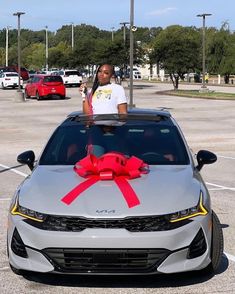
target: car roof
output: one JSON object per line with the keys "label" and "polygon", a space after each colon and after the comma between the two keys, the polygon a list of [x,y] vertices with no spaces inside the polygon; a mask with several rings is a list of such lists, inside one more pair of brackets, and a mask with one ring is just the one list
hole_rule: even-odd
{"label": "car roof", "polygon": [[[128,114],[132,114],[145,115],[148,117],[160,115],[164,116],[169,117],[171,116],[170,112],[164,109],[165,108],[158,109],[154,109],[136,108],[132,108],[128,110]],[[86,116],[80,111],[75,111],[69,114],[68,113],[68,117],[81,116]],[[106,114],[104,115],[111,116],[118,115],[116,114]]]}
{"label": "car roof", "polygon": [[118,124],[123,122],[121,121],[153,121],[157,122],[162,121],[169,121],[171,117],[171,114],[167,111],[163,109],[147,109],[133,108],[129,110],[127,114],[103,114],[91,115],[87,115],[80,111],[76,111],[69,114],[63,123],[68,124],[66,123],[77,122],[95,122],[95,124],[102,124],[113,125]]}
{"label": "car roof", "polygon": [[55,76],[58,77],[58,75],[48,74],[34,74],[33,77],[51,77]]}
{"label": "car roof", "polygon": [[18,73],[13,71],[8,71],[10,72],[0,72],[2,74],[14,74],[18,75]]}

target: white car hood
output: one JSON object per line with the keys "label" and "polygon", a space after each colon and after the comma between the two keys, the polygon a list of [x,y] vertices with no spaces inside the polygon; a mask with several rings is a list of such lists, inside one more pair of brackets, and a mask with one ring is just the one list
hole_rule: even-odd
{"label": "white car hood", "polygon": [[128,181],[138,197],[140,204],[131,208],[129,208],[121,191],[113,180],[105,181],[99,181],[80,194],[72,203],[68,205],[61,201],[66,194],[81,183],[85,181],[85,179],[77,175],[74,171],[72,166],[38,166],[28,178],[24,182],[20,189],[19,200],[19,204],[30,209],[43,213],[57,215],[79,216],[100,218],[109,217],[141,216],[150,215],[159,215],[171,213],[195,206],[198,203],[200,191],[200,182],[194,177],[191,165],[185,166],[150,166],[150,172],[136,179],[133,179]]}

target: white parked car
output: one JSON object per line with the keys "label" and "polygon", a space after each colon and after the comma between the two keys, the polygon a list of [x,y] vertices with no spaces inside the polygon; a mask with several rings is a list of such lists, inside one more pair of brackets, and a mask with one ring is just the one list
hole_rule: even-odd
{"label": "white parked car", "polygon": [[136,70],[133,69],[133,79],[142,79],[142,77],[140,71]]}
{"label": "white parked car", "polygon": [[192,154],[177,123],[168,111],[157,110],[131,109],[126,116],[113,114],[88,116],[78,112],[71,113],[57,128],[48,142],[39,159],[35,161],[35,154],[31,149],[22,153],[16,157],[19,163],[28,165],[32,172],[18,187],[11,202],[8,218],[7,249],[10,266],[14,273],[24,275],[28,270],[40,273],[94,275],[138,275],[165,274],[194,271],[205,269],[209,272],[221,271],[221,263],[223,256],[223,234],[220,222],[212,207],[209,193],[200,172],[204,165],[214,163],[217,159],[215,154],[206,150],[199,150],[196,156]]}
{"label": "white parked car", "polygon": [[62,77],[63,81],[65,86],[80,86],[82,82],[82,77],[81,73],[77,70],[61,70],[53,73]]}
{"label": "white parked car", "polygon": [[[139,68],[133,68],[133,78],[134,80],[138,79],[142,79],[141,72],[137,69]],[[130,69],[128,69],[126,75],[127,78],[131,77],[130,76]]]}
{"label": "white parked car", "polygon": [[[9,88],[17,88],[19,85],[19,80],[18,73],[14,72],[4,72],[0,73],[0,86],[2,89]],[[20,81],[21,88],[23,85],[23,80],[21,76]]]}

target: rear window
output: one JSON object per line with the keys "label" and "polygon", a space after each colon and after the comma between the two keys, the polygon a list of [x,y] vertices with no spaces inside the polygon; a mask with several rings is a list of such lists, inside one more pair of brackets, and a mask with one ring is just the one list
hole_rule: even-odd
{"label": "rear window", "polygon": [[69,76],[70,75],[75,75],[80,76],[81,74],[77,71],[73,70],[75,71],[65,71],[65,75]]}
{"label": "rear window", "polygon": [[17,72],[16,74],[12,73],[13,74],[6,74],[7,77],[18,77],[18,76]]}
{"label": "rear window", "polygon": [[46,76],[48,77],[44,77],[43,82],[47,82],[45,83],[52,82],[63,82],[62,78],[60,77],[62,76]]}

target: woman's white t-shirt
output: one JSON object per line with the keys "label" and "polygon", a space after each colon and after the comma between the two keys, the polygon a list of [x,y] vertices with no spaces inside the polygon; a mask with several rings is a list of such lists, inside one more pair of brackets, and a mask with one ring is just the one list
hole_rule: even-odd
{"label": "woman's white t-shirt", "polygon": [[96,90],[92,97],[92,101],[91,102],[93,114],[101,114],[118,113],[118,105],[123,103],[127,103],[127,100],[124,89],[121,85],[111,83],[103,86],[99,86]]}

